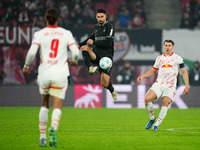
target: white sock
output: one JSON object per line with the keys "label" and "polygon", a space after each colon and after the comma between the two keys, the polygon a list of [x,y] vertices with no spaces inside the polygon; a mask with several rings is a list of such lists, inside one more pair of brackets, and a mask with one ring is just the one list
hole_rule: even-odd
{"label": "white sock", "polygon": [[156,121],[155,126],[159,126],[161,124],[167,113],[168,107],[164,106],[163,107],[162,105],[161,110],[158,117],[157,122]]}
{"label": "white sock", "polygon": [[48,113],[49,109],[45,107],[41,107],[39,114],[39,124],[40,136],[40,140],[42,138],[46,139],[47,138],[46,135],[47,124],[48,118]]}
{"label": "white sock", "polygon": [[154,120],[155,118],[153,110],[153,103],[151,102],[147,103],[146,103],[145,107],[150,118],[150,120]]}
{"label": "white sock", "polygon": [[52,120],[51,127],[52,127],[56,130],[57,130],[59,123],[59,122],[61,115],[61,109],[60,109],[57,108],[53,110],[52,116]]}

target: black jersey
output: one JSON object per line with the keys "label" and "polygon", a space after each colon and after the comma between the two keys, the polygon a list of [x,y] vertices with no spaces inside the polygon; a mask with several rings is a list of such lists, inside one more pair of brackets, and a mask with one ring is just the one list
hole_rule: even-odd
{"label": "black jersey", "polygon": [[101,26],[98,24],[97,23],[94,27],[94,30],[92,36],[91,36],[87,39],[81,43],[80,42],[79,46],[86,45],[86,43],[88,39],[92,39],[94,41],[93,45],[95,45],[95,48],[92,50],[101,57],[105,57],[106,56],[112,58],[114,53],[114,33],[115,35],[114,29],[112,24],[107,21],[103,26]]}

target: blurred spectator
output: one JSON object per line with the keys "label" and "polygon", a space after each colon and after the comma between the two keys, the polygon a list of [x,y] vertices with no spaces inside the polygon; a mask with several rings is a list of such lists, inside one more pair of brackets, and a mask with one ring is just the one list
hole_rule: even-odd
{"label": "blurred spectator", "polygon": [[194,64],[194,68],[190,71],[189,75],[189,79],[190,85],[195,86],[200,86],[200,65],[199,61],[195,61]]}
{"label": "blurred spectator", "polygon": [[83,13],[86,12],[87,12],[90,18],[94,18],[95,17],[95,13],[93,9],[92,9],[90,4],[88,2],[85,6],[84,10],[83,8]]}
{"label": "blurred spectator", "polygon": [[192,28],[193,28],[193,23],[194,25],[193,21],[188,12],[184,12],[183,16],[181,20],[180,28],[189,28],[187,29]]}
{"label": "blurred spectator", "polygon": [[13,12],[11,7],[8,7],[5,15],[6,21],[8,24],[11,24],[14,19],[15,19],[13,15]]}
{"label": "blurred spectator", "polygon": [[124,63],[122,70],[116,75],[115,79],[117,84],[134,84],[134,81],[135,75],[131,67],[131,63],[127,61],[125,62]]}
{"label": "blurred spectator", "polygon": [[144,18],[141,17],[140,14],[136,13],[132,19],[132,23],[135,28],[142,27],[144,26]]}
{"label": "blurred spectator", "polygon": [[1,20],[0,24],[1,26],[5,26],[9,24],[6,22],[6,18],[4,16]]}
{"label": "blurred spectator", "polygon": [[128,10],[126,9],[124,9],[122,14],[119,16],[120,26],[122,27],[126,27],[127,26],[127,22],[132,19],[131,18],[131,17]]}
{"label": "blurred spectator", "polygon": [[131,21],[130,19],[127,23],[127,29],[133,29],[133,26]]}
{"label": "blurred spectator", "polygon": [[196,25],[195,28],[196,29],[200,30],[200,20],[198,20]]}
{"label": "blurred spectator", "polygon": [[89,16],[88,12],[86,11],[84,11],[82,15],[82,18],[83,22],[85,25],[86,26],[90,25],[95,23],[95,20]]}
{"label": "blurred spectator", "polygon": [[29,13],[27,9],[25,8],[21,8],[18,18],[18,22],[21,23],[28,23],[29,21]]}
{"label": "blurred spectator", "polygon": [[0,3],[0,22],[5,14],[5,10],[2,5],[2,3]]}
{"label": "blurred spectator", "polygon": [[0,49],[0,86],[3,82],[3,80],[6,76],[3,70],[3,66],[5,61],[4,60],[4,54],[2,49]]}
{"label": "blurred spectator", "polygon": [[118,20],[116,20],[114,24],[115,28],[116,29],[120,29],[120,21]]}
{"label": "blurred spectator", "polygon": [[108,20],[111,24],[115,24],[115,20],[116,20],[114,15],[112,14],[107,18]]}

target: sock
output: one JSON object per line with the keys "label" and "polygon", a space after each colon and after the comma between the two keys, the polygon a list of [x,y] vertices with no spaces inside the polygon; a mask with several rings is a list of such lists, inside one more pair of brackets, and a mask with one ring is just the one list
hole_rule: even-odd
{"label": "sock", "polygon": [[52,127],[56,130],[57,130],[59,123],[59,122],[61,115],[61,109],[57,108],[56,107],[53,111],[52,116],[52,120],[51,127]]}
{"label": "sock", "polygon": [[155,118],[153,110],[153,103],[151,102],[147,103],[146,102],[146,107],[145,107],[150,118],[150,120],[154,120]]}
{"label": "sock", "polygon": [[39,124],[40,136],[40,140],[42,138],[47,139],[46,134],[47,125],[48,117],[48,113],[49,109],[45,107],[41,107],[39,114]]}
{"label": "sock", "polygon": [[161,124],[167,113],[168,107],[164,106],[163,107],[162,105],[161,110],[158,117],[157,122],[156,121],[155,126],[159,126]]}
{"label": "sock", "polygon": [[82,51],[82,55],[85,63],[88,68],[91,66],[90,56],[88,52],[86,51]]}
{"label": "sock", "polygon": [[107,88],[111,93],[115,90],[114,89],[111,82],[109,82],[109,84]]}

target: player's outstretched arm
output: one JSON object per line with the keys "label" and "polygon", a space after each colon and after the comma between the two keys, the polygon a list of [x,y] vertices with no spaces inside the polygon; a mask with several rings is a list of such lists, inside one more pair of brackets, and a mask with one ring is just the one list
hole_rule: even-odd
{"label": "player's outstretched arm", "polygon": [[139,83],[144,79],[142,78],[147,78],[153,75],[153,73],[154,75],[157,70],[152,68],[152,69],[147,72],[143,75],[138,77],[137,80],[138,84]]}
{"label": "player's outstretched arm", "polygon": [[185,84],[185,89],[184,87],[183,95],[186,95],[188,93],[189,89],[189,79],[188,74],[185,68],[186,67],[180,69],[182,73]]}

